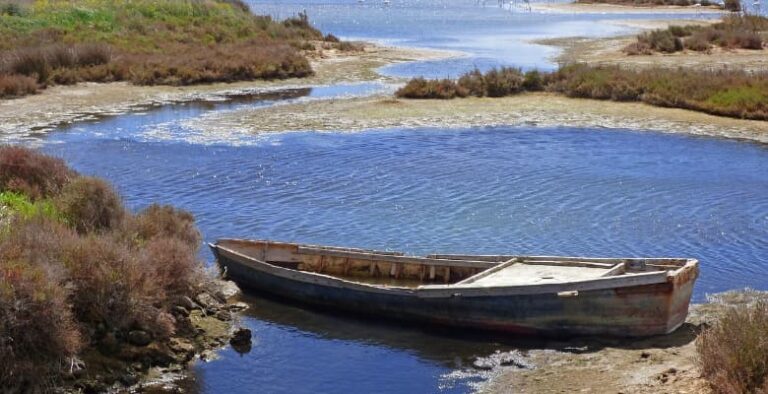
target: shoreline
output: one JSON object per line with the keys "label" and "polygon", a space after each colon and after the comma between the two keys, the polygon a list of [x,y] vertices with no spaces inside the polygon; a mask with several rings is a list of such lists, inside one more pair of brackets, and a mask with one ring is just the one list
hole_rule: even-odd
{"label": "shoreline", "polygon": [[591,3],[593,4],[571,2],[573,3],[537,4],[530,4],[533,11],[560,13],[596,14],[690,14],[694,15],[699,14],[726,14],[728,11],[712,7],[675,6],[666,5],[644,6],[634,6],[610,4]]}
{"label": "shoreline", "polygon": [[188,125],[215,137],[219,133],[250,135],[296,131],[332,131],[351,132],[380,129],[403,128],[459,128],[500,126],[575,127],[606,129],[630,129],[736,139],[768,143],[768,122],[721,117],[689,110],[657,107],[646,104],[571,98],[551,93],[525,93],[501,98],[468,98],[448,100],[428,100],[396,99],[386,96],[378,96],[337,100],[325,100],[213,114]]}
{"label": "shoreline", "polygon": [[440,59],[461,56],[457,52],[386,46],[366,42],[362,52],[341,52],[337,50],[323,50],[309,55],[315,74],[309,77],[280,80],[262,80],[180,86],[157,85],[153,86],[134,85],[127,82],[99,83],[83,83],[66,86],[53,86],[37,94],[14,99],[0,100],[0,136],[19,137],[46,131],[58,126],[136,111],[164,105],[188,102],[225,100],[229,97],[288,89],[313,87],[332,84],[373,82],[388,83],[402,82],[401,78],[391,77],[379,74],[377,69],[384,66],[406,62]]}

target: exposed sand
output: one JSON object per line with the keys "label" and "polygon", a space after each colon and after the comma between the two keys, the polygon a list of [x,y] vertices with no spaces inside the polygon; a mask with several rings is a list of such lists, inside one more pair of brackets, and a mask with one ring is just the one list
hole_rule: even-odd
{"label": "exposed sand", "polygon": [[768,142],[768,122],[752,121],[713,116],[686,110],[654,107],[640,103],[625,103],[569,98],[549,93],[531,93],[503,98],[471,98],[448,100],[397,100],[384,96],[325,101],[318,101],[230,112],[214,113],[188,126],[214,134],[253,134],[288,131],[354,131],[380,128],[461,127],[507,125],[563,126],[651,130],[668,133],[682,133],[743,139]]}
{"label": "exposed sand", "polygon": [[[749,71],[766,71],[768,67],[768,49],[758,50],[726,50],[714,47],[709,53],[697,52],[688,50],[670,54],[661,54],[628,56],[622,51],[624,47],[636,41],[636,34],[606,38],[591,38],[577,37],[537,40],[535,43],[560,47],[563,51],[554,60],[559,63],[582,63],[612,65],[634,68],[651,67],[684,68],[704,70],[719,69],[743,69]],[[715,23],[719,20],[699,20],[672,19],[668,20],[616,20],[609,23],[645,30],[666,28],[671,25],[703,25]]]}
{"label": "exposed sand", "polygon": [[671,6],[633,6],[606,4],[563,3],[532,3],[531,6],[534,11],[562,13],[601,14],[701,14],[705,13],[710,14],[719,14],[726,12],[715,7]]}
{"label": "exposed sand", "polygon": [[534,350],[527,353],[529,363],[533,365],[534,369],[524,370],[506,369],[502,373],[491,374],[492,378],[480,391],[484,393],[594,393],[655,394],[659,393],[682,394],[706,394],[712,392],[706,381],[700,377],[700,372],[696,364],[695,340],[698,333],[707,324],[711,324],[717,316],[729,306],[748,303],[767,298],[768,293],[751,290],[745,290],[715,294],[709,303],[692,305],[686,323],[673,334],[645,339],[608,339],[574,340],[563,343],[554,342],[547,345],[545,350]]}
{"label": "exposed sand", "polygon": [[72,86],[56,86],[45,90],[40,94],[9,100],[0,100],[0,139],[5,135],[26,133],[36,130],[44,130],[60,124],[89,119],[95,116],[117,114],[145,107],[192,100],[223,98],[228,95],[239,94],[275,89],[324,85],[335,83],[350,83],[371,81],[394,82],[399,80],[380,75],[376,70],[382,66],[402,62],[443,58],[460,55],[453,52],[390,47],[366,44],[364,52],[342,52],[327,50],[313,54],[311,58],[315,75],[308,78],[271,81],[255,81],[187,86],[137,86],[122,82],[105,84],[85,83]]}

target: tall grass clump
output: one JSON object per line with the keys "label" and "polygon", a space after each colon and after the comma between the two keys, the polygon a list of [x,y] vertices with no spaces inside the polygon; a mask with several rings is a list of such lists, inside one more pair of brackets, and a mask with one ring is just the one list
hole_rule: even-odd
{"label": "tall grass clump", "polygon": [[703,331],[696,340],[697,360],[703,375],[710,383],[715,392],[722,393],[768,393],[768,340],[765,335],[768,330],[768,301],[758,299],[755,303],[730,306],[714,324]]}
{"label": "tall grass clump", "polygon": [[[0,387],[11,392],[36,392],[49,390],[67,375],[81,367],[78,357],[83,352],[107,346],[124,346],[129,334],[137,330],[144,331],[154,341],[166,341],[178,328],[178,322],[171,312],[182,297],[194,297],[209,286],[211,278],[198,257],[201,236],[190,213],[169,206],[153,205],[135,215],[125,209],[119,196],[109,184],[97,178],[77,175],[62,161],[25,148],[0,146],[0,361]],[[120,358],[124,354],[116,351],[102,356]]]}

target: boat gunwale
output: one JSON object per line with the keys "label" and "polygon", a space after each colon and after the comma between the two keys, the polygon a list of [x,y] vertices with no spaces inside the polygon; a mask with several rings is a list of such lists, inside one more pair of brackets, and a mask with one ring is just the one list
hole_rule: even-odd
{"label": "boat gunwale", "polygon": [[[470,283],[463,285],[459,283],[440,285],[422,285],[415,288],[372,284],[349,280],[336,276],[284,267],[270,263],[221,245],[221,242],[265,243],[269,245],[295,246],[300,247],[309,245],[264,240],[220,239],[215,243],[208,244],[215,251],[222,250],[253,263],[252,268],[289,279],[326,286],[348,288],[363,291],[429,298],[444,298],[462,296],[500,296],[546,294],[557,294],[565,292],[602,290],[659,284],[673,281],[678,277],[683,277],[684,272],[696,270],[698,263],[698,259],[688,258],[597,258],[550,256],[518,256],[524,259],[528,257],[543,258],[574,259],[570,261],[613,260],[618,262],[639,261],[663,261],[676,260],[686,262],[677,269],[640,273],[629,275],[611,276],[545,284],[504,285],[498,286],[474,286]],[[376,251],[355,252],[364,255],[375,254]],[[495,262],[489,269],[499,264]]]}

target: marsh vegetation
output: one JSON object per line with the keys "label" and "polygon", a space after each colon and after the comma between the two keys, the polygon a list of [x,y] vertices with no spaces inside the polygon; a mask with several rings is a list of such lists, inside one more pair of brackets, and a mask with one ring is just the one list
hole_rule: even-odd
{"label": "marsh vegetation", "polygon": [[547,91],[562,94],[569,97],[619,101],[635,101],[663,107],[682,108],[717,115],[749,119],[768,120],[768,73],[752,74],[736,70],[703,71],[656,69],[631,70],[615,66],[592,66],[581,64],[565,66],[554,72],[523,71],[513,68],[493,69],[484,73],[477,70],[464,74],[456,80],[447,79],[433,80],[414,78],[396,92],[397,97],[416,99],[448,99],[472,96],[479,97],[499,97],[534,91]]}
{"label": "marsh vegetation", "polygon": [[[175,0],[159,2],[146,0],[130,1],[55,1],[7,2],[0,4],[0,97],[24,96],[52,84],[70,84],[86,81],[98,82],[125,81],[147,85],[159,84],[176,85],[261,79],[276,79],[311,76],[313,71],[303,51],[316,48],[311,41],[322,41],[326,38],[311,25],[305,13],[280,21],[252,14],[245,3],[238,0]],[[348,49],[352,45],[335,39],[324,46]]]}

